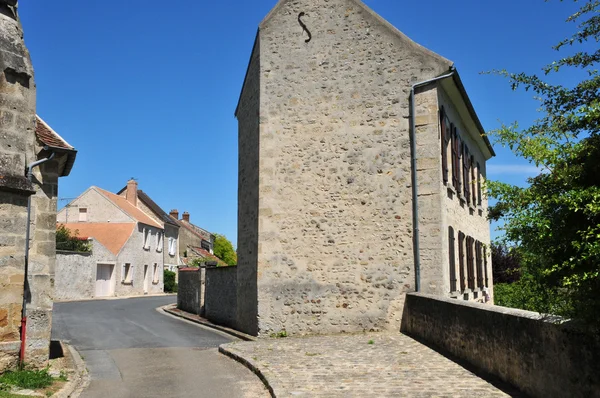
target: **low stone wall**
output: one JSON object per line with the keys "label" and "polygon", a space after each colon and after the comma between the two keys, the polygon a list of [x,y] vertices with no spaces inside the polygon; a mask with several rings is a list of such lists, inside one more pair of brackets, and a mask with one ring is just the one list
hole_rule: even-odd
{"label": "low stone wall", "polygon": [[402,332],[439,348],[510,384],[535,397],[600,397],[600,337],[579,329],[568,322],[561,324],[554,323],[538,314],[532,312],[474,303],[415,293],[407,294],[402,322]]}
{"label": "low stone wall", "polygon": [[205,310],[205,318],[216,324],[227,326],[235,329],[237,324],[237,297],[236,293],[237,279],[237,266],[230,266],[228,267],[214,267],[206,268],[205,299],[204,298]]}
{"label": "low stone wall", "polygon": [[56,261],[54,291],[54,301],[89,299],[95,296],[95,292],[96,265],[93,261],[91,252],[84,253],[80,252],[61,251],[56,250]]}
{"label": "low stone wall", "polygon": [[201,282],[201,270],[198,268],[180,268],[178,274],[178,279],[177,308],[183,311],[194,314],[201,315],[201,297],[202,293]]}

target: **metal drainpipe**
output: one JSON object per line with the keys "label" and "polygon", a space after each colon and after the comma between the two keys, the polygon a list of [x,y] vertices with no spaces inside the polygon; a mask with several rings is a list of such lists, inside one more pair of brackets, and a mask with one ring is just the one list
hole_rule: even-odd
{"label": "metal drainpipe", "polygon": [[[20,364],[22,367],[25,362],[26,334],[26,327],[27,319],[26,314],[26,309],[28,290],[28,276],[29,250],[30,246],[29,244],[30,232],[31,210],[31,196],[28,197],[27,214],[26,237],[25,243],[26,243],[25,249],[24,270],[24,285],[22,309],[21,330]],[[29,165],[27,171],[27,178],[30,183],[32,183],[32,169],[53,159],[56,152],[52,152],[49,157],[34,162]],[[45,147],[43,148],[46,150],[49,148]]]}
{"label": "metal drainpipe", "polygon": [[431,79],[413,84],[411,88],[410,98],[411,102],[411,152],[412,174],[413,213],[413,235],[415,272],[416,288],[416,292],[421,291],[420,274],[421,269],[420,256],[419,222],[418,190],[417,179],[417,158],[416,154],[417,150],[416,145],[416,120],[415,89],[443,79],[449,78],[455,74],[455,68],[451,67],[451,72],[447,74]]}

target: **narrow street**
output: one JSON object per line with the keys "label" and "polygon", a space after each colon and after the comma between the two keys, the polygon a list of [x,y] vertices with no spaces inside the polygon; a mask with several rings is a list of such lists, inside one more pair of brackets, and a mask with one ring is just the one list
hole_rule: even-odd
{"label": "narrow street", "polygon": [[176,296],[113,300],[105,300],[54,304],[52,339],[64,341],[74,346],[82,356],[90,373],[91,383],[81,396],[82,398],[131,397],[264,397],[270,396],[261,381],[250,371],[242,365],[218,353],[217,348],[220,344],[231,342],[232,338],[158,312],[155,308],[176,302]]}

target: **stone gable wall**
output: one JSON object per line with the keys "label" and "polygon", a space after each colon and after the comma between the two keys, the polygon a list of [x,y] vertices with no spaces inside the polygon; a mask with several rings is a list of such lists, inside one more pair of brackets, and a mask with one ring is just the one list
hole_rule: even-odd
{"label": "stone gable wall", "polygon": [[[240,127],[239,282],[257,279],[259,331],[261,335],[284,330],[291,334],[345,332],[399,328],[405,293],[414,289],[414,269],[413,265],[409,115],[410,84],[436,76],[448,70],[450,63],[396,34],[378,18],[351,0],[313,1],[283,2],[260,29],[259,42],[251,62],[238,116]],[[309,44],[297,19],[300,12],[305,12],[304,22],[313,35]],[[239,294],[237,303],[251,307],[251,301]],[[260,90],[256,88],[256,68],[260,68]],[[440,197],[429,210],[441,211]],[[259,261],[254,269],[254,252],[257,248]],[[252,220],[258,205],[258,225]],[[258,97],[260,106],[257,111],[255,103]]]}

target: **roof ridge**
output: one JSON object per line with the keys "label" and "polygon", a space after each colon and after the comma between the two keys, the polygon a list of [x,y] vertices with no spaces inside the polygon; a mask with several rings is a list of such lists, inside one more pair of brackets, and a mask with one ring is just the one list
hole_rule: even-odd
{"label": "roof ridge", "polygon": [[57,136],[58,140],[59,139],[67,146],[71,149],[76,149],[71,145],[47,123],[37,114],[36,113],[36,117],[44,126],[46,128],[52,133]]}

